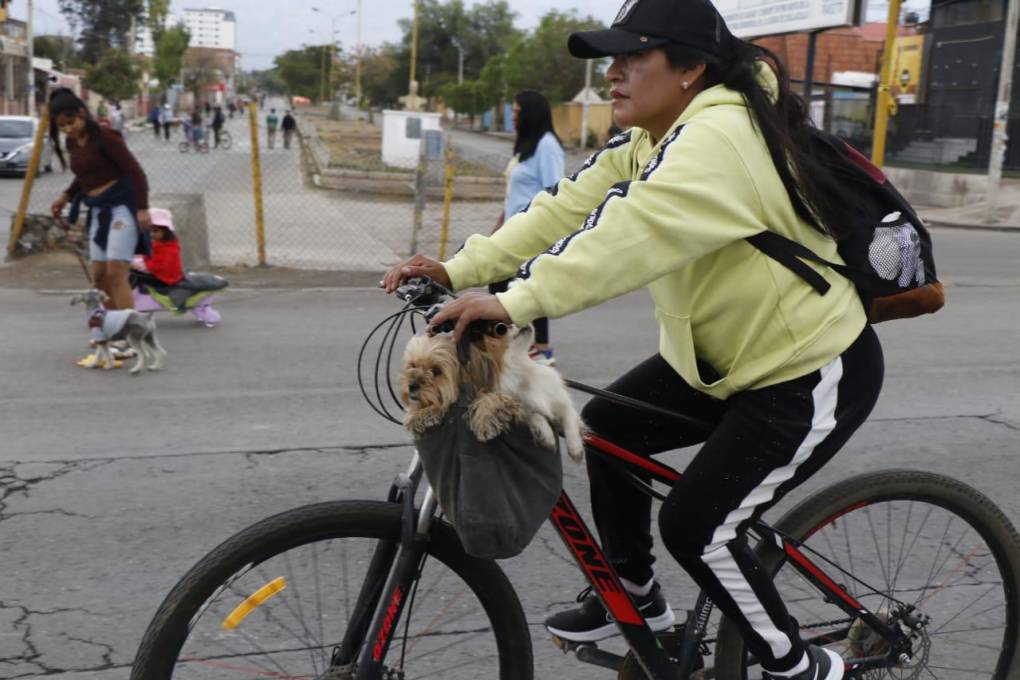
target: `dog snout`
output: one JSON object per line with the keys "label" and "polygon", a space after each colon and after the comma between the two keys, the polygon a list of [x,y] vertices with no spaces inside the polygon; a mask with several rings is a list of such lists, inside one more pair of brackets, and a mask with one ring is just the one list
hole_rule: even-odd
{"label": "dog snout", "polygon": [[412,382],[408,384],[408,393],[411,398],[415,398],[420,390],[420,383],[416,382]]}

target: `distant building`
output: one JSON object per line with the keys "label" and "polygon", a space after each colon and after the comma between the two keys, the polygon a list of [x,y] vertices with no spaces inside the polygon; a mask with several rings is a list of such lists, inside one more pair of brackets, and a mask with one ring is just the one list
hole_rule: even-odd
{"label": "distant building", "polygon": [[[886,22],[870,22],[860,26],[833,28],[818,34],[814,64],[813,81],[820,84],[831,81],[832,73],[850,71],[878,73],[880,64],[879,60],[884,47]],[[806,64],[808,36],[804,33],[759,38],[752,41],[778,54],[789,71],[791,80],[803,82]],[[918,34],[914,26],[899,26],[896,35],[905,36]]]}
{"label": "distant building", "polygon": [[217,8],[185,9],[183,13],[183,22],[191,35],[190,47],[236,50],[237,38],[237,21],[234,12]]}
{"label": "distant building", "polygon": [[26,115],[26,97],[28,74],[28,61],[27,28],[25,22],[9,19],[0,24],[0,93],[2,97],[0,104],[0,115]]}

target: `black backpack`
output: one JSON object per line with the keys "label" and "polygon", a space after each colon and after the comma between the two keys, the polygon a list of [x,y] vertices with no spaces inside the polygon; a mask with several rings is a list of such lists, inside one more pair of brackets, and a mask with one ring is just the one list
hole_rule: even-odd
{"label": "black backpack", "polygon": [[808,260],[831,268],[854,282],[871,323],[935,312],[944,305],[943,287],[936,277],[930,234],[911,206],[895,188],[881,170],[855,149],[837,136],[813,128],[810,140],[820,161],[831,170],[842,188],[837,200],[842,206],[846,221],[841,227],[847,234],[839,239],[837,249],[846,265],[829,262],[801,244],[769,231],[746,238],[748,242],[792,271],[823,295],[831,288],[825,279],[803,261]]}

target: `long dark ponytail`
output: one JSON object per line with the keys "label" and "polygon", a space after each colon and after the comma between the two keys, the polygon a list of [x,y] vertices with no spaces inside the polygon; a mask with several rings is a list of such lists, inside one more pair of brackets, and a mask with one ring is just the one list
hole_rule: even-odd
{"label": "long dark ponytail", "polygon": [[48,104],[50,127],[50,136],[53,147],[60,161],[62,168],[66,169],[67,164],[59,142],[59,131],[57,123],[57,116],[61,114],[68,115],[76,115],[84,113],[86,129],[90,138],[101,142],[101,130],[99,125],[91,115],[85,103],[70,88],[58,88],[51,93]]}
{"label": "long dark ponytail", "polygon": [[553,127],[551,109],[548,101],[545,96],[535,90],[524,90],[517,93],[514,98],[520,109],[515,143],[513,151],[518,157],[519,162],[524,162],[533,156],[542,137],[547,133],[551,133],[562,147],[562,142],[556,134]]}
{"label": "long dark ponytail", "polygon": [[[698,63],[706,62],[704,78],[706,88],[720,83],[744,96],[751,118],[766,142],[770,155],[798,216],[822,233],[838,239],[843,235],[839,222],[845,217],[842,207],[833,199],[841,194],[834,176],[813,152],[809,131],[813,127],[805,101],[791,90],[788,72],[777,56],[765,48],[730,36],[731,47],[729,60],[712,59],[697,51],[673,44],[664,47],[668,61],[675,68],[689,68]],[[775,72],[778,83],[776,92],[769,92],[758,79],[756,71],[762,60]]]}

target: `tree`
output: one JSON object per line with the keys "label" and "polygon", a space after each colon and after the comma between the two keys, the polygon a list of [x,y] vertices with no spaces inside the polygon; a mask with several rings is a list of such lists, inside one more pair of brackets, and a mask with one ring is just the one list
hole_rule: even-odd
{"label": "tree", "polygon": [[175,26],[160,32],[158,39],[154,37],[155,45],[154,55],[152,61],[154,74],[159,83],[162,90],[166,91],[175,80],[179,78],[182,68],[184,55],[190,43],[190,34],[184,26]]}
{"label": "tree", "polygon": [[129,53],[122,49],[110,49],[95,64],[87,69],[84,83],[87,88],[114,102],[130,99],[139,93],[139,86],[140,70]]}
{"label": "tree", "polygon": [[183,60],[183,74],[184,86],[194,95],[196,103],[200,101],[207,86],[219,83],[223,76],[223,71],[215,53],[207,48],[195,48],[185,54]]}
{"label": "tree", "polygon": [[566,48],[567,38],[572,32],[604,29],[604,25],[590,16],[581,17],[575,11],[563,12],[552,10],[542,17],[538,27],[509,50],[506,59],[504,77],[510,95],[522,89],[534,89],[543,93],[553,105],[573,98],[584,87],[585,71],[585,62],[570,55]]}
{"label": "tree", "polygon": [[[323,73],[323,61],[328,71],[330,57],[329,46],[306,46],[300,50],[290,50],[274,59],[276,70],[291,95],[297,95],[318,100],[321,92]],[[327,52],[324,61],[323,54],[324,48]]]}
{"label": "tree", "polygon": [[73,28],[80,29],[79,41],[83,60],[87,63],[95,64],[112,48],[133,49],[129,37],[133,21],[140,20],[145,8],[145,0],[59,0],[60,9]]}
{"label": "tree", "polygon": [[464,113],[469,115],[473,124],[475,115],[482,114],[491,104],[485,84],[478,80],[465,81],[461,84],[449,83],[441,88],[440,93],[445,104],[459,113]]}
{"label": "tree", "polygon": [[147,24],[154,42],[158,42],[160,37],[167,29],[166,25],[169,14],[169,10],[170,0],[148,0],[146,14]]}
{"label": "tree", "polygon": [[392,44],[385,44],[377,48],[367,48],[362,50],[361,69],[362,93],[364,98],[373,105],[387,107],[396,105],[399,97],[407,93],[407,71],[401,73],[399,69],[400,59],[400,47]]}
{"label": "tree", "polygon": [[35,37],[33,41],[34,56],[52,60],[56,69],[64,72],[69,68],[77,68],[82,66],[82,61],[74,46],[73,38],[56,35],[41,35]]}
{"label": "tree", "polygon": [[[513,27],[514,15],[505,0],[488,0],[467,10],[463,0],[449,0],[444,4],[436,0],[420,0],[419,10],[417,78],[420,82],[419,94],[430,96],[438,93],[445,83],[457,79],[460,53],[456,45],[460,44],[464,50],[464,72],[466,78],[476,77],[490,58],[502,52],[518,38],[521,32]],[[405,18],[397,21],[404,33],[398,68],[404,75],[404,93],[409,74],[412,31],[412,20]]]}

